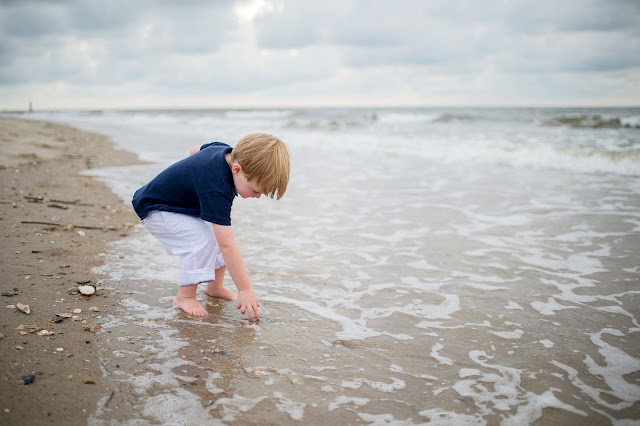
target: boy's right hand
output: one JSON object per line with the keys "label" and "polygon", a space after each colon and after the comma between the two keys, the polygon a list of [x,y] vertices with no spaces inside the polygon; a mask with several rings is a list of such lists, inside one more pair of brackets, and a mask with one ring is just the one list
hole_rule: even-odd
{"label": "boy's right hand", "polygon": [[237,303],[237,309],[240,309],[243,315],[247,311],[249,321],[253,321],[253,316],[254,314],[257,321],[259,318],[259,313],[258,308],[260,305],[256,297],[254,290],[251,287],[250,289],[240,290],[238,294]]}

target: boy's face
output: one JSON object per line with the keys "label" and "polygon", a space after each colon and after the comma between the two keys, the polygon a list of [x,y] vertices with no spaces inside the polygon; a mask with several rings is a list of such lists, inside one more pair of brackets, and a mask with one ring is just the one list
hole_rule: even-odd
{"label": "boy's face", "polygon": [[253,182],[249,182],[246,178],[243,171],[241,166],[236,163],[232,167],[232,171],[235,188],[239,195],[244,198],[260,198],[262,194],[261,189]]}

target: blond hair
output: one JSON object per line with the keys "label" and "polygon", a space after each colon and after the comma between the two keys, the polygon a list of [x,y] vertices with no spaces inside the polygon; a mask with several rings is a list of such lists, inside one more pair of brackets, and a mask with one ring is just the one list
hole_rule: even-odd
{"label": "blond hair", "polygon": [[281,199],[285,192],[288,184],[290,172],[290,163],[288,151],[285,144],[277,137],[262,133],[255,133],[243,137],[236,145],[231,152],[231,162],[237,161],[241,166],[247,180],[256,183],[262,193],[272,198],[276,195],[277,199]]}

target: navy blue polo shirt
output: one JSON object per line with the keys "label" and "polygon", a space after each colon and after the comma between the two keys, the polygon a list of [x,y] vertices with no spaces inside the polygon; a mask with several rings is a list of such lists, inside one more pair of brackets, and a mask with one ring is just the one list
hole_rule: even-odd
{"label": "navy blue polo shirt", "polygon": [[225,154],[231,151],[232,147],[219,141],[202,146],[199,152],[173,164],[163,171],[151,181],[135,192],[132,202],[134,208],[140,219],[145,219],[150,212],[156,210],[187,214],[215,224],[227,226],[231,226],[231,207],[234,199],[237,194],[233,181],[231,170],[225,158]]}

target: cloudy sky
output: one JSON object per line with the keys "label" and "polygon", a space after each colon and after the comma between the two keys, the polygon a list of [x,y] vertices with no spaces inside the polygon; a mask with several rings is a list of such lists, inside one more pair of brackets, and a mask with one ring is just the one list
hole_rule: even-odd
{"label": "cloudy sky", "polygon": [[0,110],[25,109],[31,100],[35,108],[125,108],[305,106],[405,106],[614,105],[640,105],[640,0],[305,0],[58,0],[0,0]]}

